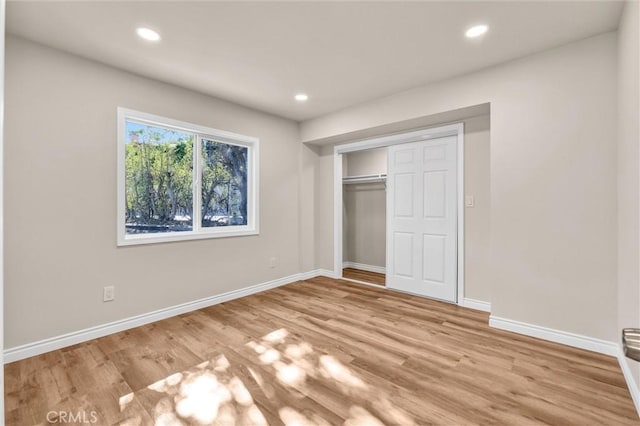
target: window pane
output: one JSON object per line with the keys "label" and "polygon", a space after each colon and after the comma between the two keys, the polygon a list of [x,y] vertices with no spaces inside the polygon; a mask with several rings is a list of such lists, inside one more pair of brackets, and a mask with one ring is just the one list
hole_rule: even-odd
{"label": "window pane", "polygon": [[193,230],[193,192],[192,188],[193,174],[193,156],[194,136],[190,134],[139,123],[127,121],[126,126],[125,182],[126,188],[126,234],[181,232]]}
{"label": "window pane", "polygon": [[231,145],[216,141],[202,139],[202,157],[203,161],[202,178],[202,227],[210,227],[247,225],[247,175],[248,147]]}

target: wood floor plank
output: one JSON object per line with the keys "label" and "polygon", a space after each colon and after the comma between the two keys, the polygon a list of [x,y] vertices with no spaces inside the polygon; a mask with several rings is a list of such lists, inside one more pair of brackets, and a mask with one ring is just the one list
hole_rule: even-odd
{"label": "wood floor plank", "polygon": [[381,286],[385,286],[386,280],[385,274],[367,271],[362,270],[354,268],[343,268],[343,277],[346,278],[369,283]]}
{"label": "wood floor plank", "polygon": [[473,425],[640,425],[616,358],[490,328],[488,314],[437,301],[347,281],[318,277],[189,313],[17,362],[5,366],[5,424],[23,426],[46,424],[50,411],[96,413],[99,425],[124,424],[148,425],[157,424],[284,425]]}

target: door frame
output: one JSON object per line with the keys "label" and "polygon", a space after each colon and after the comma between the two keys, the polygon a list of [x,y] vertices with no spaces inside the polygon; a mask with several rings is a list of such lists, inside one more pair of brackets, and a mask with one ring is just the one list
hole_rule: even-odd
{"label": "door frame", "polygon": [[464,221],[465,215],[464,192],[464,122],[451,124],[361,140],[334,146],[334,272],[334,277],[342,279],[343,251],[343,167],[343,154],[359,151],[433,139],[449,136],[457,136],[457,239],[456,243],[457,259],[457,286],[456,303],[462,306],[464,299],[464,235]]}

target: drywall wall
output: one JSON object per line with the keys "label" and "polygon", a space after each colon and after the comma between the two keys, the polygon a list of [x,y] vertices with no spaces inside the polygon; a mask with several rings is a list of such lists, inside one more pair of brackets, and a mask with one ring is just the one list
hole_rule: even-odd
{"label": "drywall wall", "polygon": [[[386,262],[386,192],[384,183],[374,182],[359,184],[343,185],[343,261],[352,262],[385,268]],[[360,176],[386,174],[387,168],[387,149],[383,148],[353,152],[343,155],[343,176]]]}
{"label": "drywall wall", "polygon": [[464,180],[465,194],[474,197],[474,207],[465,207],[465,256],[464,260],[465,282],[465,298],[488,302],[491,300],[492,284],[491,276],[490,241],[490,209],[491,205],[490,190],[490,115],[485,115],[464,120],[464,139],[465,145],[464,172],[465,176]]}
{"label": "drywall wall", "polygon": [[376,174],[387,174],[387,148],[380,148],[378,149],[371,149],[343,154],[343,176],[360,176]]}
{"label": "drywall wall", "polygon": [[298,208],[299,214],[299,243],[300,251],[299,270],[302,272],[310,271],[315,269],[315,225],[316,221],[315,194],[317,163],[319,149],[317,147],[300,144],[299,190],[299,204]]}
{"label": "drywall wall", "polygon": [[[298,272],[303,258],[306,266],[314,256],[305,241],[306,255],[300,255],[300,214],[307,214],[310,208],[299,201],[298,174],[303,167],[297,123],[289,121],[173,86],[140,77],[14,37],[7,37],[6,65],[6,137],[5,192],[5,255],[6,339],[7,348],[287,276]],[[116,109],[119,105],[125,107],[260,138],[260,235],[256,236],[122,247],[116,247]],[[115,302],[102,303],[102,287],[115,285]],[[277,267],[269,269],[269,258],[277,257]]]}
{"label": "drywall wall", "polygon": [[[4,81],[5,35],[5,0],[0,0],[0,366],[4,366],[4,359],[3,350],[5,346],[4,341],[4,250],[4,246],[2,240],[4,233],[4,206],[3,202],[4,184],[4,118]],[[4,396],[4,368],[0,368],[0,394]],[[4,419],[4,397],[0,399],[0,419]]]}
{"label": "drywall wall", "polygon": [[[640,114],[639,64],[640,56],[639,5],[637,1],[625,3],[618,34],[618,233],[618,332],[625,327],[640,328],[640,249],[639,245],[640,233],[640,175],[639,171],[640,155],[640,130],[639,126]],[[639,363],[627,359],[636,381],[636,386],[640,385]]]}
{"label": "drywall wall", "polygon": [[314,253],[315,267],[332,271],[334,270],[333,245],[333,197],[334,193],[333,183],[334,179],[333,170],[333,147],[329,146],[318,147],[315,163],[314,202],[316,209],[315,213],[314,244],[315,249]]}
{"label": "drywall wall", "polygon": [[[407,91],[301,123],[302,141],[326,140],[340,135],[480,104],[491,103],[490,242],[489,267],[492,284],[491,299],[492,315],[612,341],[617,339],[617,219],[616,122],[617,38],[615,33],[607,33],[471,74]],[[318,176],[323,182],[316,199],[317,215],[323,218],[322,229],[330,224],[332,201],[325,194],[332,186],[332,162],[321,156],[318,162]],[[324,241],[316,240],[316,266],[331,268],[331,234],[315,235]]]}
{"label": "drywall wall", "polygon": [[386,264],[386,191],[383,183],[345,184],[343,191],[344,206],[343,213],[343,261],[352,262],[385,268]]}

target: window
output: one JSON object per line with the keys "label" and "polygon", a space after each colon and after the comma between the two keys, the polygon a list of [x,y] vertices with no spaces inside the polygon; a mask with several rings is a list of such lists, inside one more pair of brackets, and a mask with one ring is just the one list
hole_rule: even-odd
{"label": "window", "polygon": [[249,235],[258,234],[257,178],[258,139],[204,127],[135,111],[118,108],[118,245],[141,244],[181,240]]}

